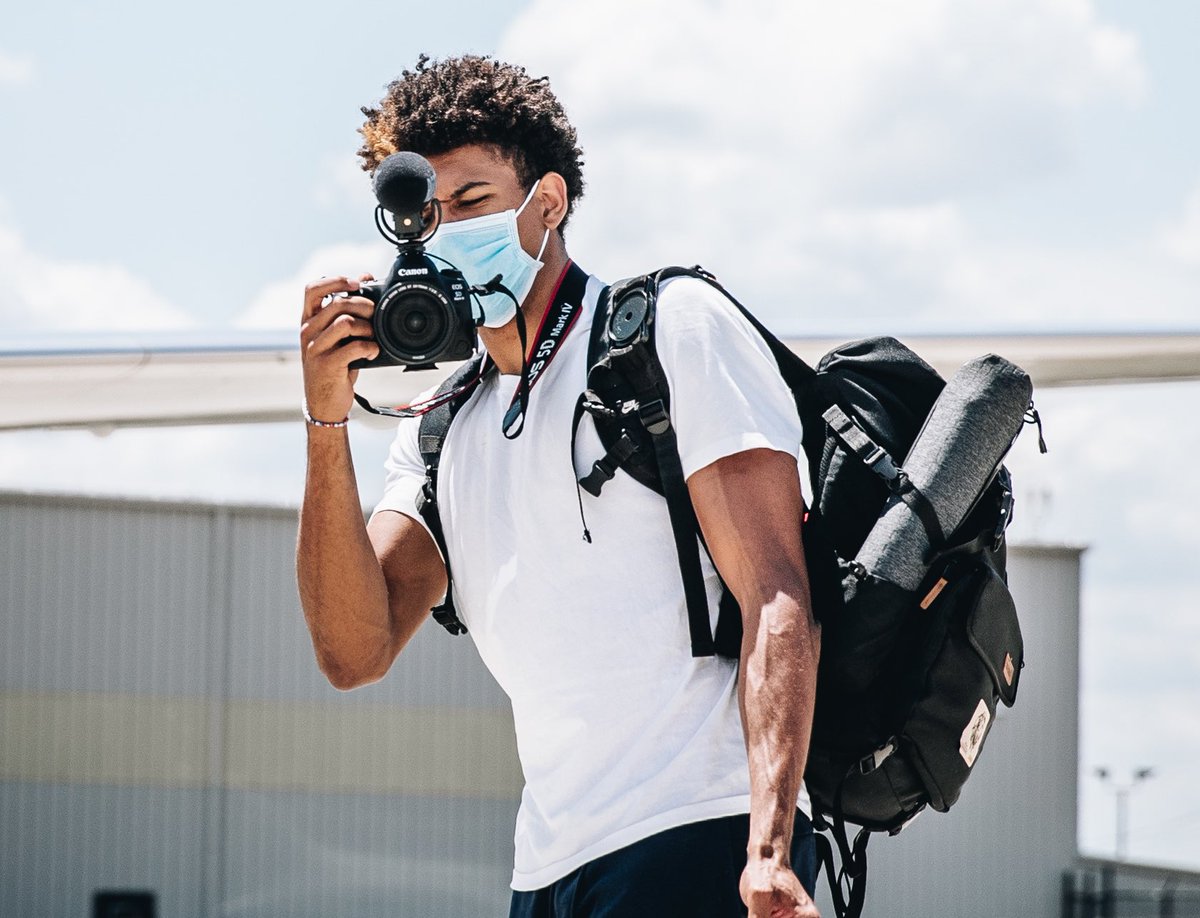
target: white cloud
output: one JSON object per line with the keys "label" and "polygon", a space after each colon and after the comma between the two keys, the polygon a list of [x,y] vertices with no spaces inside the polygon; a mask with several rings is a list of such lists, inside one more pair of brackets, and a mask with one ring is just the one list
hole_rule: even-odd
{"label": "white cloud", "polygon": [[[1157,542],[1173,546],[1177,553],[1181,547],[1185,554],[1193,558],[1200,557],[1200,530],[1197,526],[1196,510],[1200,505],[1200,488],[1192,477],[1173,480],[1167,488],[1147,488],[1148,496],[1131,495],[1131,499],[1126,503],[1124,513],[1131,535],[1150,543]],[[1200,447],[1199,437],[1176,434],[1175,439],[1185,442],[1193,449]],[[1164,443],[1164,448],[1171,449],[1173,445]]]}
{"label": "white cloud", "polygon": [[1189,382],[1036,391],[1034,396],[1043,420],[1049,454],[1037,454],[1035,432],[1029,428],[1018,440],[1009,461],[1020,498],[1029,496],[1031,514],[1019,500],[1013,528],[1021,538],[1095,544],[1100,555],[1093,576],[1104,581],[1106,591],[1118,576],[1129,582],[1173,587],[1195,579],[1194,564],[1186,560],[1200,555],[1200,530],[1195,525],[1193,508],[1200,507],[1200,480],[1190,473],[1191,458],[1200,450],[1200,427],[1180,422],[1193,414],[1200,384]]}
{"label": "white cloud", "polygon": [[1200,185],[1198,185],[1185,202],[1182,216],[1163,231],[1161,238],[1162,247],[1170,256],[1187,265],[1200,267]]}
{"label": "white cloud", "polygon": [[1200,483],[1191,472],[1192,457],[1200,447],[1200,428],[1178,421],[1191,416],[1200,387],[1194,383],[1045,391],[1036,395],[1045,423],[1049,455],[1037,455],[1031,430],[1022,436],[1010,459],[1018,494],[1013,534],[1017,539],[1084,543],[1081,647],[1080,844],[1086,852],[1112,855],[1114,796],[1091,775],[1095,766],[1109,766],[1123,783],[1136,767],[1155,766],[1157,773],[1134,797],[1129,853],[1137,861],[1200,864],[1200,844],[1194,831],[1200,811],[1192,811],[1190,823],[1179,820],[1180,801],[1193,800],[1194,763],[1200,755],[1200,722],[1195,705],[1200,695],[1200,618],[1195,614],[1196,560],[1200,545],[1194,510],[1200,505]]}
{"label": "white cloud", "polygon": [[[1145,80],[1135,40],[1095,20],[1089,3],[1078,0],[1010,0],[984,5],[925,0],[900,5],[881,0],[851,4],[748,2],[663,2],[647,4],[624,0],[603,4],[539,0],[512,24],[502,45],[505,54],[553,75],[555,88],[583,128],[588,148],[608,153],[608,145],[623,141],[667,151],[658,166],[748,151],[759,176],[787,181],[769,191],[775,199],[844,196],[896,183],[946,186],[949,180],[990,186],[999,178],[1042,171],[1045,153],[1061,146],[1061,120],[1081,104],[1114,95],[1137,98]],[[676,179],[695,185],[697,176],[684,174]]]}
{"label": "white cloud", "polygon": [[668,262],[705,263],[785,331],[894,317],[961,328],[1093,324],[1098,316],[1126,317],[1134,290],[1171,322],[1184,293],[1182,281],[1162,271],[1158,253],[1117,252],[1097,271],[1095,260],[986,237],[974,225],[973,198],[1064,172],[1079,155],[1076,123],[1088,106],[1136,103],[1147,80],[1136,38],[1099,20],[1088,0],[1004,0],[982,5],[933,0],[896,4],[881,0],[851,4],[748,2],[585,3],[538,0],[511,24],[500,50],[535,73],[549,72],[587,151],[588,192],[572,230],[572,249],[596,272],[615,278]]}
{"label": "white cloud", "polygon": [[964,316],[983,329],[1006,327],[1032,331],[1042,330],[1196,328],[1197,315],[1194,277],[1160,255],[1151,245],[1133,244],[1107,250],[1063,245],[1055,246],[1026,242],[988,242],[971,239],[957,258],[942,263],[941,273],[932,267],[930,272],[941,279],[940,296],[930,301],[930,317],[950,321]]}
{"label": "white cloud", "polygon": [[1144,862],[1200,864],[1200,839],[1193,829],[1200,823],[1200,810],[1194,806],[1194,763],[1200,755],[1200,719],[1196,715],[1196,700],[1200,695],[1200,620],[1196,617],[1191,592],[1149,584],[1122,586],[1112,584],[1085,592],[1085,611],[1081,761],[1081,846],[1089,851],[1112,854],[1114,802],[1112,790],[1094,778],[1094,767],[1109,766],[1117,783],[1127,784],[1135,768],[1154,767],[1154,777],[1137,789],[1131,809],[1130,856]]}
{"label": "white cloud", "polygon": [[1082,852],[1112,857],[1115,838],[1115,799],[1112,785],[1104,785],[1094,776],[1095,767],[1108,767],[1117,783],[1128,784],[1135,769],[1153,767],[1153,778],[1139,785],[1131,796],[1128,855],[1140,863],[1177,864],[1195,868],[1200,862],[1200,812],[1194,787],[1196,755],[1200,755],[1200,722],[1195,713],[1200,680],[1192,680],[1190,684],[1148,692],[1130,692],[1127,688],[1095,694],[1085,705],[1085,727],[1081,751],[1079,840]]}
{"label": "white cloud", "polygon": [[0,319],[6,332],[77,331],[134,331],[175,329],[195,327],[195,320],[156,291],[147,282],[119,264],[63,260],[43,255],[30,249],[16,230],[0,225]]}
{"label": "white cloud", "polygon": [[305,284],[324,276],[346,275],[356,277],[368,272],[381,279],[395,256],[395,248],[383,241],[367,244],[345,243],[322,247],[311,253],[292,276],[269,283],[253,299],[245,311],[235,319],[234,324],[241,328],[277,329],[298,326]]}
{"label": "white cloud", "polygon": [[360,167],[358,159],[340,155],[326,159],[322,168],[323,176],[314,190],[314,200],[323,207],[352,209],[357,213],[372,213],[377,203],[372,190],[370,178]]}
{"label": "white cloud", "polygon": [[6,53],[0,51],[0,86],[17,86],[26,85],[33,81],[35,73],[34,59],[30,56],[18,56]]}
{"label": "white cloud", "polygon": [[1179,819],[1181,801],[1193,800],[1194,763],[1200,755],[1200,719],[1195,711],[1200,692],[1200,616],[1195,615],[1196,557],[1200,550],[1200,535],[1195,526],[1195,508],[1200,506],[1200,483],[1191,472],[1192,457],[1200,447],[1200,428],[1178,421],[1191,416],[1200,385],[1189,383],[1052,391],[1037,394],[1051,452],[1037,456],[1031,430],[1021,437],[1010,461],[1019,495],[1013,531],[1018,539],[1084,543],[1081,645],[1080,842],[1084,851],[1112,855],[1114,796],[1091,775],[1094,766],[1109,766],[1123,783],[1136,767],[1155,766],[1158,775],[1138,790],[1132,810],[1130,853],[1134,860],[1200,864],[1200,842],[1194,830],[1200,812],[1193,808],[1187,825]]}

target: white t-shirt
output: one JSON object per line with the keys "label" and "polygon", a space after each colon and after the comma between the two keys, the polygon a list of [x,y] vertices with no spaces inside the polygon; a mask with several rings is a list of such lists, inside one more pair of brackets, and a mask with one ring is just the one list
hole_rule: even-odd
{"label": "white t-shirt", "polygon": [[[590,277],[582,315],[530,395],[524,430],[516,440],[504,439],[500,422],[514,395],[518,377],[491,375],[456,416],[443,448],[438,497],[452,568],[456,607],[484,661],[511,700],[525,785],[515,831],[514,890],[540,889],[595,858],[661,831],[690,822],[750,812],[748,764],[736,692],[737,662],[719,657],[692,658],[683,588],[665,500],[620,471],[598,498],[581,493],[592,544],[584,541],[575,481],[605,452],[589,416],[581,421],[573,468],[570,445],[573,410],[585,381],[590,322],[602,283]],[[683,277],[665,284],[658,299],[656,343],[672,392],[672,412],[685,476],[731,453],[763,447],[800,456],[801,428],[794,403],[764,342],[731,303],[703,281]],[[420,520],[415,501],[425,477],[417,440],[419,421],[401,421],[387,464],[386,491],[376,510],[395,510]],[[714,568],[701,552],[714,627],[719,587]]]}

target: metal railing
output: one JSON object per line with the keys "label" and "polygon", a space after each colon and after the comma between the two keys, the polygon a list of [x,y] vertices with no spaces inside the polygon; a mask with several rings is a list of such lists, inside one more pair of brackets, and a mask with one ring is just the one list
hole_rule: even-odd
{"label": "metal railing", "polygon": [[1083,859],[1076,868],[1063,872],[1061,918],[1200,918],[1200,873],[1101,860]]}

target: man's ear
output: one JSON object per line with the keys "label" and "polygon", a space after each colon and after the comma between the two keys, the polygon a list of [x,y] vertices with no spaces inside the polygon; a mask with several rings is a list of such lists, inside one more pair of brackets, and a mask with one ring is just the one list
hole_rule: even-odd
{"label": "man's ear", "polygon": [[565,181],[561,175],[555,172],[548,172],[542,178],[539,188],[538,196],[542,211],[542,217],[544,225],[552,230],[557,229],[566,217],[569,204],[569,198]]}

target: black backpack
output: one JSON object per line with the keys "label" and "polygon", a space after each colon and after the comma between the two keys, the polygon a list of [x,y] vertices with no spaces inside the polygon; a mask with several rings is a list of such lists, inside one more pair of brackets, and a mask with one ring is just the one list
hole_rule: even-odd
{"label": "black backpack", "polygon": [[[999,462],[969,501],[972,505],[952,532],[942,533],[936,510],[896,460],[909,454],[946,385],[937,372],[894,338],[874,338],[845,345],[827,354],[813,369],[799,359],[705,271],[675,267],[619,282],[601,293],[589,343],[587,387],[577,403],[574,424],[590,413],[605,450],[579,485],[596,496],[619,469],[666,498],[687,604],[693,655],[739,656],[742,617],[732,594],[724,589],[715,634],[711,632],[700,562],[699,528],[687,491],[670,414],[670,390],[653,344],[657,290],[669,277],[694,277],[714,286],[752,323],[767,343],[798,406],[814,496],[802,525],[814,612],[822,623],[822,647],[813,731],[805,776],[817,828],[831,830],[843,863],[836,877],[829,839],[817,838],[838,915],[860,915],[865,895],[865,850],[871,832],[897,833],[927,805],[944,812],[957,800],[1000,703],[1013,705],[1023,661],[1022,639],[1005,577],[1005,530],[1011,518],[1013,495],[1009,473]],[[918,583],[904,589],[868,571],[857,555],[890,506],[899,502],[913,511],[928,545]],[[429,473],[420,510],[446,556],[436,504],[436,481],[442,442],[465,395],[421,418],[420,447]],[[1028,377],[1008,364],[1024,399],[1004,452],[1026,421],[1041,423],[1028,398]],[[446,600],[432,614],[453,633],[463,633],[448,587]],[[470,361],[438,390],[450,393],[479,371]],[[851,845],[845,822],[862,827]]]}

